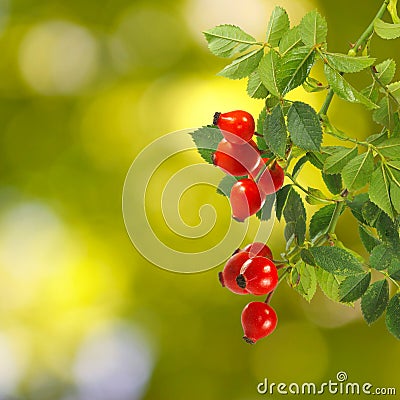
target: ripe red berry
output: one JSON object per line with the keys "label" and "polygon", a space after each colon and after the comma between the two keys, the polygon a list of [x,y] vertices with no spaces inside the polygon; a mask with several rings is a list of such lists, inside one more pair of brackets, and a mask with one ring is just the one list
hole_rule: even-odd
{"label": "ripe red berry", "polygon": [[[252,115],[245,111],[239,110],[238,110],[220,114],[222,113],[217,112],[214,116],[213,123],[221,129],[222,133],[227,140],[233,143],[242,143],[242,141],[250,141],[255,131],[255,123]],[[226,132],[233,134],[233,135],[226,134]]]}
{"label": "ripe red berry", "polygon": [[278,275],[276,266],[270,259],[263,257],[254,257],[245,262],[240,270],[240,274],[237,278],[238,286],[246,290],[250,293],[256,295],[264,295],[270,293],[276,288],[278,281]]}
{"label": "ripe red berry", "polygon": [[254,141],[240,145],[231,143],[224,139],[222,139],[218,146],[216,151],[213,156],[213,163],[229,174],[235,176],[242,176],[250,174],[253,170],[257,168],[261,160],[258,150],[256,151],[257,147]]}
{"label": "ripe red berry", "polygon": [[271,250],[266,244],[259,242],[255,242],[251,244],[249,244],[245,247],[244,247],[242,251],[247,252],[249,253],[252,258],[257,256],[264,257],[268,258],[272,260],[273,259],[273,255]]}
{"label": "ripe red berry", "polygon": [[[267,167],[258,179],[257,183],[261,190],[267,195],[277,192],[281,188],[283,184],[285,175],[283,169],[275,162]],[[256,169],[251,172],[252,179],[255,179],[268,160],[268,158],[263,158]]]}
{"label": "ripe red berry", "polygon": [[230,200],[232,211],[232,216],[236,221],[242,222],[248,217],[254,214],[260,210],[265,200],[265,196],[263,194],[259,189],[256,183],[251,179],[246,179],[240,180],[233,185],[230,194]]}
{"label": "ripe red berry", "polygon": [[244,335],[243,339],[248,343],[253,344],[262,338],[271,334],[275,330],[277,323],[277,316],[273,308],[267,304],[262,302],[251,302],[245,306],[242,312],[241,319],[242,326],[244,331]]}
{"label": "ripe red berry", "polygon": [[236,279],[239,275],[242,267],[245,262],[249,260],[249,253],[241,251],[235,254],[229,259],[225,265],[223,271],[219,275],[219,279],[223,287],[227,288],[232,292],[238,294],[248,294],[248,291],[238,286]]}

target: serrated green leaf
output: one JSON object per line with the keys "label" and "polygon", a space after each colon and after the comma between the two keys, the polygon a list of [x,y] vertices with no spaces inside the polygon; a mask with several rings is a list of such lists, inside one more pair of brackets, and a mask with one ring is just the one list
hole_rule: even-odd
{"label": "serrated green leaf", "polygon": [[214,55],[222,57],[231,57],[246,50],[257,43],[255,39],[237,26],[225,24],[217,26],[207,31],[203,32],[208,43],[208,46],[210,50]]}
{"label": "serrated green leaf", "polygon": [[216,150],[219,143],[223,138],[221,131],[216,127],[205,126],[198,129],[191,133],[192,138],[194,142],[197,147],[199,153],[206,162],[213,164],[212,158],[213,154]]}
{"label": "serrated green leaf", "polygon": [[392,59],[388,59],[376,65],[375,68],[377,72],[376,74],[376,78],[384,85],[385,85],[389,84],[392,80],[395,74],[396,68],[396,64],[394,60]]}
{"label": "serrated green leaf", "polygon": [[392,260],[388,269],[388,273],[391,278],[397,281],[400,281],[400,261],[397,257],[396,259]]}
{"label": "serrated green leaf", "polygon": [[362,215],[368,225],[372,227],[375,227],[377,222],[382,214],[383,213],[381,209],[373,203],[370,200],[366,201],[362,207]]}
{"label": "serrated green leaf", "polygon": [[272,217],[272,213],[274,209],[276,201],[276,197],[273,193],[272,195],[268,195],[265,200],[263,207],[256,213],[257,218],[262,221],[267,221],[271,219]]}
{"label": "serrated green leaf", "polygon": [[293,178],[296,178],[299,173],[304,165],[309,161],[307,155],[305,155],[298,160],[293,168],[292,174]]}
{"label": "serrated green leaf", "polygon": [[387,280],[382,280],[374,283],[370,286],[364,294],[361,299],[361,308],[363,316],[365,320],[369,325],[376,321],[382,314],[385,310],[388,304],[389,296],[389,286]]}
{"label": "serrated green leaf", "polygon": [[368,288],[371,278],[371,273],[365,273],[367,274],[362,274],[354,276],[349,276],[340,284],[339,289],[339,293],[340,301],[347,303],[353,302],[360,298],[365,292]]}
{"label": "serrated green leaf", "polygon": [[225,77],[231,79],[241,79],[246,77],[250,75],[258,66],[262,57],[264,52],[263,48],[251,51],[235,59],[231,64],[227,65],[224,69],[220,71],[217,75]]}
{"label": "serrated green leaf", "polygon": [[388,305],[387,310],[385,322],[388,330],[392,335],[398,339],[400,339],[400,293],[398,293],[393,296]]}
{"label": "serrated green leaf", "polygon": [[333,53],[325,52],[324,56],[332,67],[338,71],[346,73],[352,73],[359,72],[370,66],[374,63],[376,59],[368,56],[363,56],[355,57],[344,54],[337,53]]}
{"label": "serrated green leaf", "polygon": [[311,69],[314,62],[314,50],[304,46],[295,48],[287,52],[279,61],[277,73],[277,79],[280,90],[280,92],[284,95],[302,84],[306,79]]}
{"label": "serrated green leaf", "polygon": [[283,55],[294,48],[302,44],[299,30],[298,26],[296,26],[291,29],[285,32],[281,39],[279,43],[279,50],[282,55]]}
{"label": "serrated green leaf", "polygon": [[[266,107],[263,107],[257,119],[256,128],[257,132],[261,133],[262,131],[263,133],[263,128],[266,117],[267,111],[266,112]],[[259,136],[256,136],[257,144],[260,150],[265,150],[268,148],[267,147],[263,138]],[[260,141],[257,139],[261,139]]]}
{"label": "serrated green leaf", "polygon": [[371,201],[388,215],[393,220],[395,212],[391,202],[390,193],[390,182],[388,177],[386,174],[383,164],[382,164],[373,172],[372,176],[369,191],[369,196]]}
{"label": "serrated green leaf", "polygon": [[324,64],[324,72],[328,82],[331,87],[335,93],[341,98],[352,103],[359,103],[364,105],[370,109],[375,109],[379,107],[354,88],[334,69],[327,64]]}
{"label": "serrated green leaf", "polygon": [[350,276],[362,273],[364,272],[363,268],[361,264],[352,254],[345,250],[341,248],[335,247],[314,247],[310,249],[310,251],[314,258],[318,266],[335,275],[346,276]]}
{"label": "serrated green leaf", "polygon": [[327,24],[325,20],[316,10],[312,10],[304,16],[299,25],[300,35],[304,43],[309,46],[314,46],[314,45],[326,42],[327,32]]}
{"label": "serrated green leaf", "polygon": [[298,244],[300,245],[304,243],[306,230],[306,211],[300,196],[295,190],[290,190],[286,200],[286,204],[283,210],[283,215],[287,224],[285,228],[285,237],[287,242],[293,234],[296,239]]}
{"label": "serrated green leaf", "polygon": [[393,181],[392,179],[390,182],[390,195],[392,204],[397,213],[400,214],[400,189],[399,180]]}
{"label": "serrated green leaf", "polygon": [[279,60],[279,55],[273,50],[263,56],[259,64],[258,68],[258,72],[261,80],[264,85],[271,94],[276,97],[280,97],[280,90],[279,85],[277,81],[277,71]]}
{"label": "serrated green leaf", "polygon": [[342,178],[340,174],[325,174],[321,172],[322,177],[325,184],[329,191],[333,194],[339,194],[341,193],[343,189],[343,185]]}
{"label": "serrated green leaf", "polygon": [[394,82],[388,85],[387,84],[387,89],[396,100],[398,105],[400,102],[400,81],[396,81],[398,82]]}
{"label": "serrated green leaf", "polygon": [[374,110],[372,115],[374,122],[382,125],[390,129],[393,127],[393,113],[394,107],[393,103],[391,99],[388,95],[384,95],[377,103],[379,107],[378,109]]}
{"label": "serrated green leaf", "polygon": [[335,205],[331,204],[321,208],[315,212],[310,221],[309,232],[310,230],[310,238],[315,238],[319,233],[324,232],[328,227],[335,209]]}
{"label": "serrated green leaf", "polygon": [[279,42],[286,31],[290,30],[290,24],[288,15],[285,9],[277,5],[272,12],[267,27],[266,41],[270,46],[274,47],[278,46]]}
{"label": "serrated green leaf", "polygon": [[217,193],[227,197],[229,198],[232,187],[240,178],[241,177],[236,177],[229,175],[225,175],[220,182],[217,188]]}
{"label": "serrated green leaf", "polygon": [[314,205],[325,204],[327,203],[325,195],[318,189],[310,187],[308,187],[308,193],[305,198],[305,199],[310,205]]}
{"label": "serrated green leaf", "polygon": [[317,168],[321,170],[323,169],[323,166],[326,159],[329,155],[317,152],[308,152],[307,155],[311,164]]}
{"label": "serrated green leaf", "polygon": [[325,160],[324,169],[325,174],[335,174],[340,173],[347,164],[358,155],[358,151],[357,147],[349,148],[343,147],[339,147],[336,151]]}
{"label": "serrated green leaf", "polygon": [[374,160],[371,150],[357,156],[350,161],[343,169],[342,174],[343,181],[346,188],[350,190],[356,190],[360,189],[366,185],[370,181],[371,177],[374,167]]}
{"label": "serrated green leaf", "polygon": [[377,146],[379,145],[383,142],[388,139],[387,132],[388,131],[384,131],[384,132],[376,134],[370,135],[372,136],[367,137],[366,141],[369,143],[375,145],[373,146]]}
{"label": "serrated green leaf", "polygon": [[318,283],[321,289],[328,298],[336,302],[339,302],[339,285],[342,279],[343,278],[337,277],[332,274],[321,268],[316,268],[316,274]]}
{"label": "serrated green leaf", "polygon": [[269,93],[268,91],[262,83],[257,70],[253,72],[252,72],[248,79],[247,90],[248,95],[252,98],[261,99],[265,98],[267,97]]}
{"label": "serrated green leaf", "polygon": [[374,103],[377,104],[379,99],[379,91],[377,86],[374,81],[373,83],[360,91],[360,93],[366,97]]}
{"label": "serrated green leaf", "polygon": [[393,24],[385,22],[381,19],[377,19],[374,24],[374,28],[377,35],[384,39],[390,40],[391,39],[395,39],[399,37],[400,37],[400,24]]}
{"label": "serrated green leaf", "polygon": [[276,216],[279,221],[281,220],[282,214],[285,207],[290,190],[292,190],[292,185],[285,185],[277,192],[276,193]]}
{"label": "serrated green leaf", "polygon": [[267,113],[263,129],[263,133],[264,139],[269,149],[277,155],[283,158],[286,152],[287,134],[286,124],[282,108],[280,104],[279,104],[273,108],[270,114]]}
{"label": "serrated green leaf", "polygon": [[[317,280],[316,275],[315,268],[307,264],[300,260],[296,265],[292,272],[292,283],[295,290],[310,303],[316,291],[317,285]],[[297,280],[300,282],[296,285]]]}
{"label": "serrated green leaf", "polygon": [[384,212],[380,212],[376,220],[375,227],[377,231],[379,237],[382,241],[391,245],[398,249],[400,243],[399,232],[395,222],[386,214]]}
{"label": "serrated green leaf", "polygon": [[318,151],[319,152],[322,140],[322,131],[319,119],[316,112],[310,105],[298,101],[293,103],[288,112],[287,118],[288,130],[291,136],[291,139],[295,145],[305,150]]}
{"label": "serrated green leaf", "polygon": [[370,253],[371,253],[373,249],[377,246],[381,244],[380,240],[379,240],[375,237],[373,235],[367,228],[362,225],[359,225],[359,234],[362,242],[366,250]]}
{"label": "serrated green leaf", "polygon": [[397,13],[397,0],[390,0],[388,5],[387,6],[387,11],[390,13],[393,23],[400,23],[400,19]]}
{"label": "serrated green leaf", "polygon": [[391,246],[384,244],[380,244],[373,249],[371,253],[369,262],[371,266],[375,269],[379,270],[383,270],[388,269],[393,259],[397,258],[395,250]]}
{"label": "serrated green leaf", "polygon": [[393,138],[385,141],[377,146],[378,149],[381,154],[385,157],[389,159],[396,160],[400,160],[400,138]]}
{"label": "serrated green leaf", "polygon": [[369,199],[369,198],[367,193],[363,193],[356,195],[352,201],[346,202],[349,207],[354,217],[359,221],[364,224],[368,224],[364,217],[362,213],[362,209],[364,205]]}

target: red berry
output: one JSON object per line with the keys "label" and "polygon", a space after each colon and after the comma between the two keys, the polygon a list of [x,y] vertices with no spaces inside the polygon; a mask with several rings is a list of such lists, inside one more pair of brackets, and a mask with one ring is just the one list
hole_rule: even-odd
{"label": "red berry", "polygon": [[[267,195],[277,192],[281,188],[283,184],[285,175],[283,169],[275,162],[267,167],[258,179],[257,183],[261,190]],[[255,179],[268,160],[268,158],[263,158],[257,168],[251,172],[252,178]]]}
{"label": "red berry", "polygon": [[230,194],[230,200],[232,211],[232,215],[235,220],[242,222],[248,217],[254,214],[260,210],[265,200],[265,196],[263,194],[259,189],[256,183],[251,179],[246,179],[240,180],[233,185]]}
{"label": "red berry", "polygon": [[252,115],[245,111],[239,110],[223,113],[215,113],[213,123],[221,129],[222,133],[227,140],[233,143],[242,143],[244,139],[246,142],[250,141],[255,131],[255,123]]}
{"label": "red berry", "polygon": [[236,279],[240,274],[241,268],[245,262],[249,260],[249,253],[245,252],[240,252],[233,255],[227,262],[224,267],[223,271],[219,274],[219,278],[222,285],[227,288],[232,292],[238,294],[248,294],[248,291],[238,286]]}
{"label": "red berry", "polygon": [[276,288],[278,281],[278,275],[276,266],[270,259],[263,257],[254,257],[245,262],[240,270],[240,274],[237,278],[238,286],[246,290],[250,293],[256,295],[264,295],[270,293]]}
{"label": "red berry", "polygon": [[266,244],[259,242],[255,242],[251,244],[250,244],[245,247],[244,247],[242,251],[248,252],[250,255],[250,257],[255,257],[257,256],[264,257],[268,258],[272,260],[273,259],[273,255],[271,250]]}
{"label": "red berry", "polygon": [[254,141],[240,145],[231,143],[224,139],[222,139],[218,146],[216,151],[213,156],[214,165],[218,166],[227,173],[234,176],[242,176],[247,175],[256,168],[257,168],[261,160],[258,150],[256,151],[257,147]]}
{"label": "red berry", "polygon": [[241,319],[244,335],[243,339],[248,343],[253,344],[262,338],[271,334],[275,330],[277,323],[277,316],[273,308],[267,304],[262,302],[251,302],[245,306],[242,312]]}

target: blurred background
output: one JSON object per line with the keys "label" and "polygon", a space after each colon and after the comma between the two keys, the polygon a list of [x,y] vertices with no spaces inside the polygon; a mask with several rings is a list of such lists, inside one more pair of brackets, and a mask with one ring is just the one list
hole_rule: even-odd
{"label": "blurred background", "polygon": [[[259,398],[255,388],[265,377],[274,382],[321,382],[333,379],[338,371],[346,371],[350,381],[389,387],[398,383],[399,344],[386,330],[382,319],[369,328],[362,320],[358,305],[353,308],[335,304],[318,293],[310,305],[284,284],[272,300],[280,321],[275,334],[251,347],[241,340],[240,312],[250,298],[233,295],[219,286],[216,269],[199,274],[185,275],[167,272],[150,264],[133,247],[126,232],[121,211],[122,186],[130,164],[146,145],[172,131],[209,124],[214,112],[243,108],[258,116],[263,102],[247,98],[244,81],[230,81],[215,75],[226,62],[209,54],[201,32],[223,22],[237,24],[262,41],[270,12],[277,3],[288,10],[292,24],[298,23],[304,13],[316,7],[328,20],[330,50],[347,52],[349,43],[357,39],[379,7],[382,1],[252,0],[163,0],[147,1],[107,0],[100,2],[92,0],[0,0],[0,399],[65,400],[249,400]],[[364,109],[335,99],[330,112],[338,127],[359,139],[378,130]],[[229,216],[228,203],[207,189],[189,192],[179,206],[188,223],[198,224],[198,210],[205,198],[215,200],[217,209]],[[344,214],[337,230],[347,246],[363,253],[351,214]],[[379,60],[399,54],[399,43],[373,39],[372,50]],[[276,223],[270,242],[275,255],[283,250],[282,226]],[[303,98],[318,108],[323,98],[296,91],[293,96]],[[310,167],[304,184],[320,185],[316,172]],[[159,179],[159,183],[175,169],[170,162]],[[359,88],[368,81],[367,76],[356,81]],[[188,250],[197,248],[198,242],[184,244]],[[171,243],[180,239],[163,232]],[[224,225],[215,228],[221,234]]]}

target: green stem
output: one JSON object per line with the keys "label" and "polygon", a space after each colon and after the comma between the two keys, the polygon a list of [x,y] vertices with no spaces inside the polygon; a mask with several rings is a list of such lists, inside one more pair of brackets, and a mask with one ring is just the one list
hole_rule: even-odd
{"label": "green stem", "polygon": [[336,228],[337,223],[344,207],[344,203],[345,202],[341,201],[336,202],[336,203],[334,211],[329,224],[326,230],[324,235],[320,236],[313,244],[313,246],[317,246],[321,245],[327,241],[329,239],[330,235],[334,233]]}
{"label": "green stem", "polygon": [[372,34],[374,30],[374,24],[376,20],[381,18],[386,10],[390,0],[385,0],[378,11],[376,15],[369,25],[359,38],[354,45],[354,49],[356,53],[364,48],[367,41]]}
{"label": "green stem", "polygon": [[319,112],[319,115],[326,115],[326,114],[331,103],[334,95],[334,93],[333,89],[330,89],[328,92],[324,102]]}

